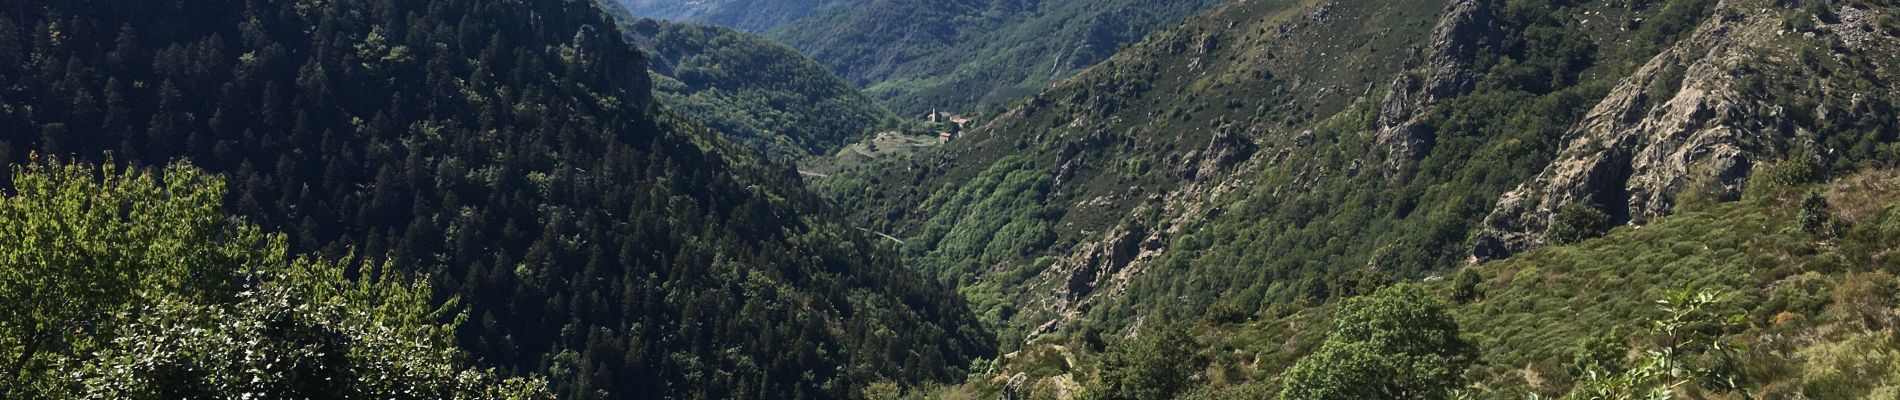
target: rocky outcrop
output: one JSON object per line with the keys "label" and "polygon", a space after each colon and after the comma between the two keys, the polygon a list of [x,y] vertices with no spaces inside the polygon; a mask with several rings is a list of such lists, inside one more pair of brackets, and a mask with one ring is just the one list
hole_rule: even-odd
{"label": "rocky outcrop", "polygon": [[1160,217],[1158,221],[1145,224],[1139,221],[1126,222],[1104,233],[1100,239],[1084,242],[1060,258],[1030,286],[1049,289],[1046,296],[1035,296],[1026,302],[1023,308],[1049,311],[1048,318],[1028,331],[1023,340],[1026,344],[1039,336],[1058,331],[1097,304],[1122,295],[1129,283],[1165,254],[1169,243],[1202,221],[1221,212],[1213,200],[1253,185],[1250,175],[1231,172],[1258,169],[1263,158],[1252,151],[1252,141],[1233,135],[1215,137],[1202,163],[1212,162],[1226,165],[1208,171],[1227,171],[1216,176],[1211,173],[1166,195],[1150,195],[1145,200],[1117,199],[1124,201],[1145,201],[1131,215],[1154,215]]}
{"label": "rocky outcrop", "polygon": [[1251,157],[1256,150],[1256,145],[1251,141],[1234,132],[1231,128],[1223,127],[1210,136],[1208,143],[1203,149],[1191,151],[1181,157],[1174,167],[1177,174],[1184,179],[1196,182],[1204,182],[1218,177],[1230,167]]}
{"label": "rocky outcrop", "polygon": [[1107,236],[1111,239],[1088,244],[1066,269],[1071,270],[1064,288],[1063,297],[1066,301],[1072,302],[1080,300],[1104,284],[1107,279],[1121,272],[1134,258],[1139,252],[1144,239],[1149,238],[1147,229],[1137,226],[1121,226]]}
{"label": "rocky outcrop", "polygon": [[1568,133],[1568,143],[1542,173],[1502,197],[1483,222],[1471,252],[1473,261],[1497,259],[1543,245],[1555,211],[1568,204],[1580,202],[1606,212],[1616,223],[1637,223],[1669,213],[1678,194],[1695,184],[1721,198],[1739,198],[1746,175],[1764,154],[1772,153],[1772,138],[1794,137],[1794,132],[1778,132],[1791,124],[1774,122],[1785,119],[1782,109],[1738,89],[1736,75],[1747,61],[1762,59],[1752,45],[1761,41],[1741,38],[1756,37],[1773,28],[1777,16],[1707,20],[1689,36],[1650,60],[1634,74],[1622,81]]}
{"label": "rocky outcrop", "polygon": [[1027,375],[1019,372],[1011,377],[1004,386],[1002,392],[996,400],[1023,400],[1029,397],[1022,395],[1022,389],[1027,381]]}
{"label": "rocky outcrop", "polygon": [[1440,102],[1466,94],[1475,89],[1477,75],[1472,65],[1480,47],[1487,42],[1494,42],[1499,33],[1488,0],[1455,0],[1447,9],[1434,29],[1422,61],[1394,79],[1379,107],[1378,123],[1379,131],[1374,137],[1378,146],[1388,150],[1384,170],[1387,177],[1396,176],[1403,166],[1422,157],[1430,150],[1431,132],[1421,125],[1421,116]]}

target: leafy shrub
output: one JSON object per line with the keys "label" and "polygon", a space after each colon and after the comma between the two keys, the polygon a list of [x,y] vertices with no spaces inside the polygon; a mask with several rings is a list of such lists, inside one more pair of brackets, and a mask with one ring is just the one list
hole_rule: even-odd
{"label": "leafy shrub", "polygon": [[[1591,360],[1584,367],[1599,367],[1584,371],[1584,379],[1569,397],[1579,399],[1627,399],[1640,398],[1659,399],[1674,398],[1679,392],[1698,398],[1708,397],[1706,391],[1734,391],[1737,350],[1724,336],[1726,329],[1737,325],[1739,315],[1730,314],[1723,304],[1722,296],[1712,291],[1680,290],[1658,302],[1660,315],[1649,320],[1644,335],[1656,344],[1654,350],[1646,350],[1643,356],[1620,371],[1599,368],[1620,366]],[[1614,351],[1613,338],[1600,338],[1584,345],[1590,358],[1610,358],[1606,352]]]}
{"label": "leafy shrub", "polygon": [[1229,324],[1245,322],[1251,318],[1252,314],[1233,301],[1223,301],[1217,303],[1208,309],[1205,315],[1205,319],[1210,322],[1220,324]]}
{"label": "leafy shrub", "polygon": [[1103,400],[1170,400],[1190,385],[1190,376],[1199,369],[1195,367],[1194,355],[1199,346],[1180,325],[1159,322],[1145,327],[1137,338],[1131,339],[1103,354],[1099,365],[1101,376],[1095,392]]}
{"label": "leafy shrub", "polygon": [[1764,167],[1757,168],[1752,174],[1748,182],[1747,197],[1760,199],[1779,197],[1796,188],[1815,181],[1818,177],[1818,171],[1812,162],[1796,158],[1790,158],[1775,162]]}
{"label": "leafy shrub", "polygon": [[1891,275],[1883,271],[1876,272],[1848,273],[1833,293],[1833,308],[1830,312],[1835,313],[1870,330],[1881,329],[1892,326],[1900,319],[1896,314],[1895,307],[1900,305],[1900,282]]}
{"label": "leafy shrub", "polygon": [[1480,286],[1484,280],[1472,269],[1464,269],[1457,276],[1453,284],[1453,300],[1460,302],[1469,302],[1478,299],[1482,294],[1482,290]]}
{"label": "leafy shrub", "polygon": [[1829,233],[1832,220],[1830,212],[1830,207],[1826,199],[1817,192],[1812,192],[1801,202],[1798,217],[1798,224],[1802,230],[1811,234],[1821,235]]}
{"label": "leafy shrub", "polygon": [[1758,306],[1754,314],[1757,320],[1766,320],[1773,323],[1775,319],[1788,319],[1797,316],[1813,316],[1818,314],[1831,302],[1834,295],[1834,289],[1830,283],[1819,274],[1812,272],[1782,280],[1771,286],[1766,300]]}
{"label": "leafy shrub", "polygon": [[1809,4],[1805,11],[1814,18],[1826,24],[1836,24],[1840,23],[1838,15],[1829,7],[1829,2],[1823,1],[1815,2]]}
{"label": "leafy shrub", "polygon": [[1281,398],[1311,400],[1354,399],[1447,399],[1464,384],[1463,373],[1476,360],[1476,348],[1461,335],[1457,324],[1446,311],[1446,306],[1415,284],[1398,284],[1366,296],[1347,299],[1335,315],[1332,333],[1318,350],[1299,360],[1283,376]]}
{"label": "leafy shrub", "polygon": [[1547,234],[1548,241],[1552,244],[1557,245],[1573,244],[1585,240],[1602,236],[1611,229],[1611,220],[1608,215],[1594,207],[1579,203],[1573,203],[1563,206],[1553,218],[1553,222]]}
{"label": "leafy shrub", "polygon": [[1626,358],[1629,347],[1620,328],[1612,328],[1578,343],[1573,351],[1572,360],[1566,371],[1574,378],[1583,379],[1596,374],[1617,374],[1626,371],[1628,362]]}

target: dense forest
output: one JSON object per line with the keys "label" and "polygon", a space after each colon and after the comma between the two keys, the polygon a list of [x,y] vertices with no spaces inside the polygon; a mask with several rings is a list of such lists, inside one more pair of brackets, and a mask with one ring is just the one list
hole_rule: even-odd
{"label": "dense forest", "polygon": [[965,114],[1015,102],[1102,60],[1150,34],[1220,2],[1213,0],[1148,1],[1132,0],[874,0],[836,8],[774,29],[767,34],[807,53],[903,116],[920,116],[935,110]]}
{"label": "dense forest", "polygon": [[779,0],[165,0],[145,2],[18,0],[0,3],[0,223],[0,398],[947,399],[1159,400],[1164,399],[1839,399],[1900,397],[1900,84],[1900,4],[1892,0]]}
{"label": "dense forest", "polygon": [[217,398],[450,399],[532,399],[550,396],[541,379],[499,378],[490,370],[464,369],[466,356],[455,344],[453,323],[466,320],[452,300],[438,306],[429,284],[383,263],[290,256],[285,237],[230,218],[219,210],[228,190],[222,181],[183,164],[156,171],[70,165],[47,159],[11,169],[12,190],[1,199],[0,260],[9,268],[1,275],[0,342],[8,363],[0,380],[0,397],[35,399]]}
{"label": "dense forest", "polygon": [[750,146],[778,160],[793,160],[828,154],[881,128],[895,128],[898,123],[893,115],[822,66],[793,49],[764,38],[717,26],[682,24],[640,18],[623,24],[635,43],[648,53],[659,101],[680,114],[692,116],[729,140]]}
{"label": "dense forest", "polygon": [[[284,233],[287,251],[343,261],[351,277],[371,286],[371,265],[429,278],[432,305],[454,304],[453,337],[478,368],[495,368],[500,376],[538,376],[560,398],[838,398],[877,382],[911,383],[960,379],[973,360],[991,356],[994,344],[953,293],[910,272],[857,231],[835,221],[821,199],[804,191],[790,169],[752,154],[655,104],[643,55],[616,30],[614,21],[589,1],[357,0],[314,2],[178,0],[150,2],[14,1],[0,7],[0,157],[17,164],[36,154],[143,171],[184,159],[229,183],[224,208],[253,226]],[[5,358],[45,353],[24,349],[112,338],[69,325],[124,311],[102,307],[49,327],[74,334],[0,346]],[[29,373],[64,388],[77,383],[38,367]]]}
{"label": "dense forest", "polygon": [[608,0],[625,9],[633,16],[679,22],[690,22],[724,26],[748,32],[762,32],[810,17],[832,9],[857,3],[863,0]]}

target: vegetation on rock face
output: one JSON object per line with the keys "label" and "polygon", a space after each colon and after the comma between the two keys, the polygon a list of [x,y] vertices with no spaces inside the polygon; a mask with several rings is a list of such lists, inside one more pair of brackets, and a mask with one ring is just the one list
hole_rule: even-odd
{"label": "vegetation on rock face", "polygon": [[[283,232],[289,251],[345,262],[350,269],[387,265],[393,276],[426,276],[436,305],[458,296],[467,320],[451,332],[474,364],[503,376],[543,376],[551,393],[562,398],[839,398],[877,380],[911,384],[962,378],[973,360],[992,356],[995,343],[952,291],[914,274],[855,229],[835,221],[823,200],[802,190],[797,175],[656,107],[643,57],[590,1],[429,0],[75,2],[31,0],[0,5],[0,158],[21,162],[32,151],[139,168],[184,159],[230,182],[224,208],[260,227]],[[161,313],[131,332],[145,337],[175,324],[242,320],[259,311],[232,302],[228,316],[196,315],[188,302]],[[248,326],[190,336],[180,355],[208,341],[251,334]],[[287,328],[335,326],[325,313],[281,321]],[[373,276],[360,285],[383,287]]]}
{"label": "vegetation on rock face", "polygon": [[867,88],[869,94],[903,116],[918,116],[937,110],[963,113],[1027,97],[1120,51],[1122,47],[1220,2],[1212,0],[1149,1],[1145,0],[876,0],[840,7],[772,30],[769,35],[801,50],[831,68],[848,81]]}
{"label": "vegetation on rock face", "polygon": [[[1316,253],[1366,256],[1379,241],[1334,241],[1360,231],[1428,235],[1436,244],[1464,239],[1441,228],[1405,227],[1396,221],[1375,226],[1362,219],[1395,215],[1356,208],[1381,204],[1400,208],[1404,203],[1370,201],[1387,187],[1376,179],[1350,179],[1344,171],[1368,146],[1356,130],[1372,118],[1362,109],[1308,133],[1316,114],[1344,112],[1354,99],[1323,88],[1362,82],[1399,70],[1401,61],[1375,58],[1422,35],[1440,7],[1437,3],[1339,2],[1326,13],[1288,3],[1256,2],[1226,7],[1130,47],[1128,51],[990,121],[936,152],[834,175],[820,184],[871,228],[907,238],[905,255],[947,282],[976,282],[964,290],[987,316],[999,318],[1002,337],[1018,337],[1060,313],[1020,304],[1037,304],[1039,296],[1115,276],[1114,267],[1131,263],[1144,248],[1171,249],[1161,255],[1172,266],[1207,269],[1145,275],[1146,282],[1129,288],[1127,298],[1155,303],[1136,305],[1119,300],[1090,309],[1097,322],[1114,327],[1133,320],[1135,311],[1177,307],[1176,298],[1197,309],[1223,298],[1240,300],[1242,309],[1262,308],[1269,285],[1288,297],[1332,284],[1337,273],[1309,271],[1325,266],[1367,265],[1366,260],[1334,261]],[[1231,196],[1258,193],[1257,205],[1226,199],[1165,197],[1195,186],[1209,190],[1243,165],[1262,178],[1231,186]],[[1223,214],[1188,217],[1199,225],[1177,231],[1162,225],[1180,211],[1175,204],[1203,202]],[[1328,166],[1247,164],[1247,158],[1291,152]],[[1175,279],[1207,285],[1258,286],[1254,293],[1219,287],[1182,287]],[[1318,66],[1346,56],[1360,67],[1342,71]],[[1369,41],[1320,39],[1338,31],[1364,33]],[[994,183],[1006,177],[1039,184],[1034,191]],[[1011,225],[1035,235],[957,234],[961,232],[994,232]],[[1292,180],[1324,178],[1324,187],[1290,187]],[[1356,220],[1316,224],[1333,214],[1351,215]],[[1469,212],[1478,213],[1480,200],[1461,198]],[[1292,285],[1310,276],[1315,284],[1295,289]],[[1390,35],[1372,35],[1389,27],[1405,29]],[[1408,12],[1372,12],[1385,7]],[[1230,27],[1228,21],[1256,21]],[[1343,198],[1360,199],[1328,207]]]}
{"label": "vegetation on rock face", "polygon": [[220,206],[226,193],[223,183],[192,168],[176,165],[159,174],[117,168],[35,162],[12,170],[13,190],[0,200],[0,256],[0,359],[7,363],[0,378],[0,397],[45,399],[272,398],[387,399],[391,398],[524,399],[551,397],[540,379],[500,378],[490,371],[466,369],[466,357],[455,344],[453,325],[467,320],[452,300],[438,307],[427,283],[381,265],[289,256],[285,238],[224,215]]}
{"label": "vegetation on rock face", "polygon": [[[1377,390],[1397,380],[1346,386],[1344,378],[1391,370],[1392,354],[1445,354],[1417,360],[1442,360],[1450,368],[1470,367],[1441,389],[1458,389],[1457,398],[1523,399],[1528,397],[1590,399],[1753,398],[1880,398],[1900,392],[1900,370],[1891,336],[1900,324],[1900,278],[1895,278],[1896,258],[1888,252],[1900,229],[1900,175],[1886,170],[1852,174],[1823,185],[1803,183],[1777,188],[1757,188],[1751,197],[1655,220],[1640,228],[1626,227],[1570,245],[1552,246],[1469,268],[1484,296],[1460,303],[1438,303],[1458,292],[1464,278],[1402,283],[1363,297],[1315,307],[1277,307],[1260,311],[1238,323],[1227,317],[1175,322],[1197,346],[1189,347],[1190,385],[1180,396],[1194,399],[1297,398],[1358,390]],[[1030,346],[996,366],[1000,374],[1028,373],[1025,398],[1053,392],[1032,377],[1108,375],[1101,365],[1088,363],[1127,350],[1098,343],[1087,332]],[[1841,226],[1836,235],[1811,234],[1800,229],[1801,200],[1811,191],[1837,204],[1862,205],[1827,211]],[[1370,358],[1348,350],[1376,347],[1355,332],[1407,332],[1385,338],[1416,339],[1414,348],[1466,350],[1440,353],[1387,351]],[[1063,351],[1079,361],[1074,367],[1049,369],[1042,352]],[[991,389],[979,380],[960,389],[981,394]],[[1434,310],[1442,312],[1372,313],[1368,310]],[[1409,324],[1363,324],[1359,321],[1426,321]],[[1371,398],[1405,398],[1352,392]]]}
{"label": "vegetation on rock face", "polygon": [[[1383,274],[1412,278],[1467,262],[1472,237],[1502,195],[1530,179],[1555,158],[1563,139],[1620,80],[1703,21],[1718,18],[1710,1],[1683,0],[1614,5],[1600,2],[1508,2],[1495,4],[1490,17],[1499,33],[1493,38],[1454,38],[1476,44],[1473,91],[1420,112],[1423,151],[1416,160],[1384,159],[1390,145],[1376,138],[1383,113],[1370,98],[1325,88],[1372,87],[1404,72],[1383,61],[1403,58],[1379,52],[1419,46],[1427,21],[1438,19],[1441,3],[1337,2],[1320,9],[1264,2],[1229,6],[1150,40],[968,134],[939,153],[836,176],[825,184],[870,225],[917,237],[939,229],[936,225],[977,224],[1008,212],[962,215],[931,207],[914,207],[975,188],[979,174],[1054,173],[1039,215],[1052,216],[1054,239],[1043,249],[991,255],[978,274],[1012,274],[1042,257],[1081,259],[1073,250],[1122,239],[1101,234],[1118,230],[1155,234],[1155,257],[1141,263],[1158,272],[1131,282],[1124,298],[1091,310],[1100,322],[1125,323],[1142,310],[1185,306],[1191,313],[1230,298],[1249,308],[1352,295],[1333,291],[1371,266]],[[1567,212],[1561,240],[1572,242],[1629,220],[1628,211]],[[1875,161],[1888,126],[1874,124],[1837,130],[1866,140],[1864,161],[1833,160],[1839,171]],[[1363,34],[1367,42],[1331,40],[1335,47],[1294,46],[1304,37],[1337,37]],[[967,242],[922,242],[939,248],[993,249],[989,236]],[[1886,91],[1863,94],[1861,112],[1878,113]],[[1763,87],[1766,97],[1791,104],[1806,101],[1800,94]],[[1596,20],[1644,20],[1632,28],[1580,23],[1577,15]],[[1735,71],[1743,82],[1763,78],[1766,68]],[[1372,35],[1388,27],[1417,27],[1418,32]],[[1327,62],[1359,66],[1342,72],[1315,66]],[[1025,312],[1027,325],[1039,324],[1051,315]],[[1254,28],[1229,21],[1262,21]]]}
{"label": "vegetation on rock face", "polygon": [[[1897,127],[1891,120],[1896,41],[1866,26],[1896,12],[1890,2],[1669,1],[1475,1],[1484,12],[1451,19],[1443,2],[1250,2],[1230,4],[1162,32],[1005,112],[996,113],[939,151],[835,174],[819,183],[867,227],[905,239],[904,255],[941,280],[956,283],[1023,361],[999,360],[1000,374],[1031,373],[1026,389],[1060,394],[1058,383],[1099,373],[1087,360],[1107,353],[1093,337],[1128,329],[1155,315],[1224,314],[1189,328],[1211,362],[1185,395],[1219,397],[1240,393],[1280,393],[1288,366],[1320,345],[1312,319],[1330,312],[1329,302],[1367,294],[1391,282],[1424,278],[1445,295],[1481,353],[1471,372],[1476,397],[1567,396],[1581,379],[1563,372],[1569,346],[1608,327],[1649,320],[1647,304],[1684,285],[1723,292],[1764,289],[1764,260],[1780,257],[1856,257],[1832,248],[1858,226],[1828,215],[1843,206],[1828,195],[1775,222],[1805,236],[1794,239],[1748,227],[1758,217],[1710,210],[1788,213],[1789,202],[1731,203],[1766,192],[1893,165]],[[1487,218],[1515,188],[1544,184],[1539,171],[1579,167],[1588,178],[1527,201],[1563,200],[1531,211],[1556,220],[1536,237],[1563,250],[1613,241],[1626,250],[1522,257],[1468,267]],[[1709,251],[1695,239],[1715,232],[1688,233],[1665,249],[1627,241],[1673,211],[1679,224],[1743,218],[1729,241],[1793,240],[1821,246],[1806,250],[1763,248],[1748,258],[1723,258],[1726,264],[1636,265]],[[1591,277],[1546,291],[1508,293],[1549,281],[1495,275],[1494,264],[1548,273],[1551,263],[1590,270]],[[1388,97],[1432,87],[1438,75],[1470,77],[1468,92],[1452,92],[1419,109],[1396,109]],[[1773,382],[1835,387],[1782,371],[1731,373],[1744,388],[1790,390]],[[1446,43],[1472,47],[1460,70],[1443,73],[1428,68]],[[1601,152],[1566,153],[1596,137],[1597,124],[1626,124],[1633,134],[1600,139]],[[1037,362],[1048,348],[1075,356],[1076,367],[1049,371]],[[1675,269],[1746,280],[1716,287],[1679,278]],[[1488,26],[1466,36],[1432,34],[1449,20]],[[1622,330],[1635,351],[1661,350],[1638,329]],[[1238,330],[1261,334],[1245,347],[1219,335]],[[1587,279],[1636,274],[1611,291]],[[1577,317],[1559,307],[1586,309],[1587,325],[1543,318]],[[1750,340],[1755,325],[1725,332],[1727,339]],[[1396,117],[1418,125],[1395,136],[1388,123]],[[1473,309],[1506,314],[1465,321]],[[996,381],[971,383],[977,393],[995,390]],[[1558,163],[1582,157],[1610,160],[1598,164]],[[1592,308],[1607,301],[1618,314],[1600,315]],[[1814,311],[1815,298],[1785,300]],[[1779,20],[1798,22],[1777,35]],[[1883,390],[1871,383],[1850,393]],[[1747,294],[1718,298],[1747,302]]]}

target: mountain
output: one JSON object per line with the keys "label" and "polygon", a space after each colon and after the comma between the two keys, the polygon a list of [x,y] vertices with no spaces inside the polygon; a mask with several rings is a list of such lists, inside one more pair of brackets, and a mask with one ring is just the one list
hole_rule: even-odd
{"label": "mountain", "polygon": [[184,160],[229,182],[223,208],[263,230],[284,232],[287,252],[365,261],[346,265],[353,274],[383,263],[430,277],[434,304],[459,304],[452,337],[477,368],[495,368],[501,376],[541,376],[560,398],[844,398],[866,387],[958,379],[975,359],[993,357],[994,342],[953,292],[912,272],[807,190],[789,167],[768,161],[657,105],[644,56],[618,32],[612,19],[589,1],[418,0],[81,2],[28,0],[0,4],[0,159],[19,164],[35,152],[86,162],[143,169]]}
{"label": "mountain", "polygon": [[1061,0],[869,0],[827,11],[772,30],[767,34],[812,56],[901,115],[920,116],[935,110],[964,113],[1021,99],[1112,55],[1121,48],[1221,1]]}
{"label": "mountain", "polygon": [[[1224,6],[1152,37],[965,133],[938,152],[842,174],[820,183],[848,209],[856,210],[867,227],[907,239],[903,251],[912,263],[946,281],[965,286],[965,294],[1001,327],[1007,345],[1046,323],[1079,317],[1080,310],[1094,307],[1093,291],[1117,291],[1127,265],[1142,259],[1143,248],[1164,250],[1174,241],[1163,224],[1180,218],[1184,223],[1234,201],[1217,197],[1227,193],[1271,192],[1274,183],[1223,182],[1229,176],[1256,172],[1277,154],[1296,150],[1351,153],[1344,147],[1310,145],[1322,142],[1305,132],[1323,115],[1342,113],[1375,81],[1403,71],[1405,48],[1428,34],[1440,8],[1434,1],[1411,3],[1334,3],[1327,7],[1261,2]],[[1266,252],[1238,246],[1234,250],[1264,257]],[[1266,140],[1285,141],[1284,150],[1270,147]],[[1229,26],[1231,21],[1250,21],[1258,26]],[[1275,261],[1295,263],[1298,257],[1285,256]]]}
{"label": "mountain", "polygon": [[790,48],[763,38],[717,26],[681,24],[644,19],[625,22],[634,42],[650,55],[650,65],[659,102],[684,115],[689,115],[732,140],[779,159],[792,160],[817,155],[827,155],[872,132],[888,126],[895,117],[822,66]]}
{"label": "mountain", "polygon": [[714,24],[749,32],[762,32],[816,15],[832,9],[855,4],[863,0],[614,0],[632,16],[672,21]]}
{"label": "mountain", "polygon": [[[1879,257],[1832,247],[1827,237],[1780,237],[1788,219],[1729,233],[1715,228],[1682,236],[1737,234],[1709,242],[1642,235],[1590,242],[1606,232],[1646,231],[1675,214],[1710,212],[1689,219],[1740,224],[1795,215],[1783,199],[1752,206],[1746,194],[1757,188],[1798,187],[1891,168],[1899,126],[1891,118],[1900,21],[1892,2],[1748,1],[1528,2],[1458,1],[1256,1],[1225,4],[1158,33],[991,118],[936,151],[832,175],[816,183],[868,228],[898,237],[907,261],[959,288],[1010,349],[993,374],[968,384],[978,393],[1090,394],[1112,398],[1185,393],[1252,398],[1281,394],[1283,373],[1324,340],[1336,349],[1378,345],[1328,339],[1326,312],[1344,299],[1379,298],[1394,281],[1435,281],[1474,263],[1479,284],[1499,270],[1568,265],[1602,277],[1670,273],[1670,278],[1627,280],[1596,297],[1542,288],[1478,315],[1447,306],[1482,349],[1469,375],[1485,397],[1523,398],[1521,388],[1551,396],[1592,389],[1583,372],[1561,369],[1583,330],[1647,326],[1649,314],[1632,306],[1574,322],[1589,329],[1544,335],[1550,321],[1606,301],[1652,304],[1682,284],[1717,291],[1748,311],[1770,306],[1778,280],[1800,273],[1760,269],[1805,250],[1748,249],[1746,243],[1806,242],[1830,260]],[[1168,382],[1140,362],[1183,346],[1199,349],[1206,367],[1187,385],[1129,386],[1127,382]],[[1745,389],[1823,397],[1831,385],[1784,372],[1749,370]],[[1757,318],[1715,336],[1725,340],[1773,340],[1771,318]],[[1227,344],[1231,329],[1207,330],[1202,317],[1266,328],[1251,343]],[[1151,342],[1139,333],[1173,327],[1192,332],[1192,346]],[[1669,262],[1701,251],[1726,254],[1716,266]],[[1538,248],[1582,242],[1618,246],[1589,254]],[[1784,356],[1750,359],[1787,369],[1816,359]],[[1877,266],[1816,271],[1832,283]],[[1609,342],[1647,346],[1653,337],[1626,331]],[[1747,275],[1746,280],[1714,284],[1698,272]],[[1829,323],[1774,332],[1830,332]],[[1866,386],[1837,393],[1865,393],[1881,380],[1862,374]],[[1854,333],[1878,337],[1886,328],[1876,323]],[[1892,199],[1872,198],[1856,206],[1878,208]],[[1537,317],[1513,317],[1506,306]],[[1779,385],[1812,382],[1803,390]]]}
{"label": "mountain", "polygon": [[[1900,391],[1900,140],[1900,4],[1893,0],[1276,0],[1161,2],[1126,0],[863,0],[814,11],[769,32],[812,58],[736,30],[636,20],[575,0],[85,1],[25,0],[0,4],[0,160],[20,166],[0,177],[0,391],[2,398],[512,398],[1601,399],[1894,398]],[[749,2],[672,2],[676,14]],[[889,121],[929,112],[932,126]]]}

